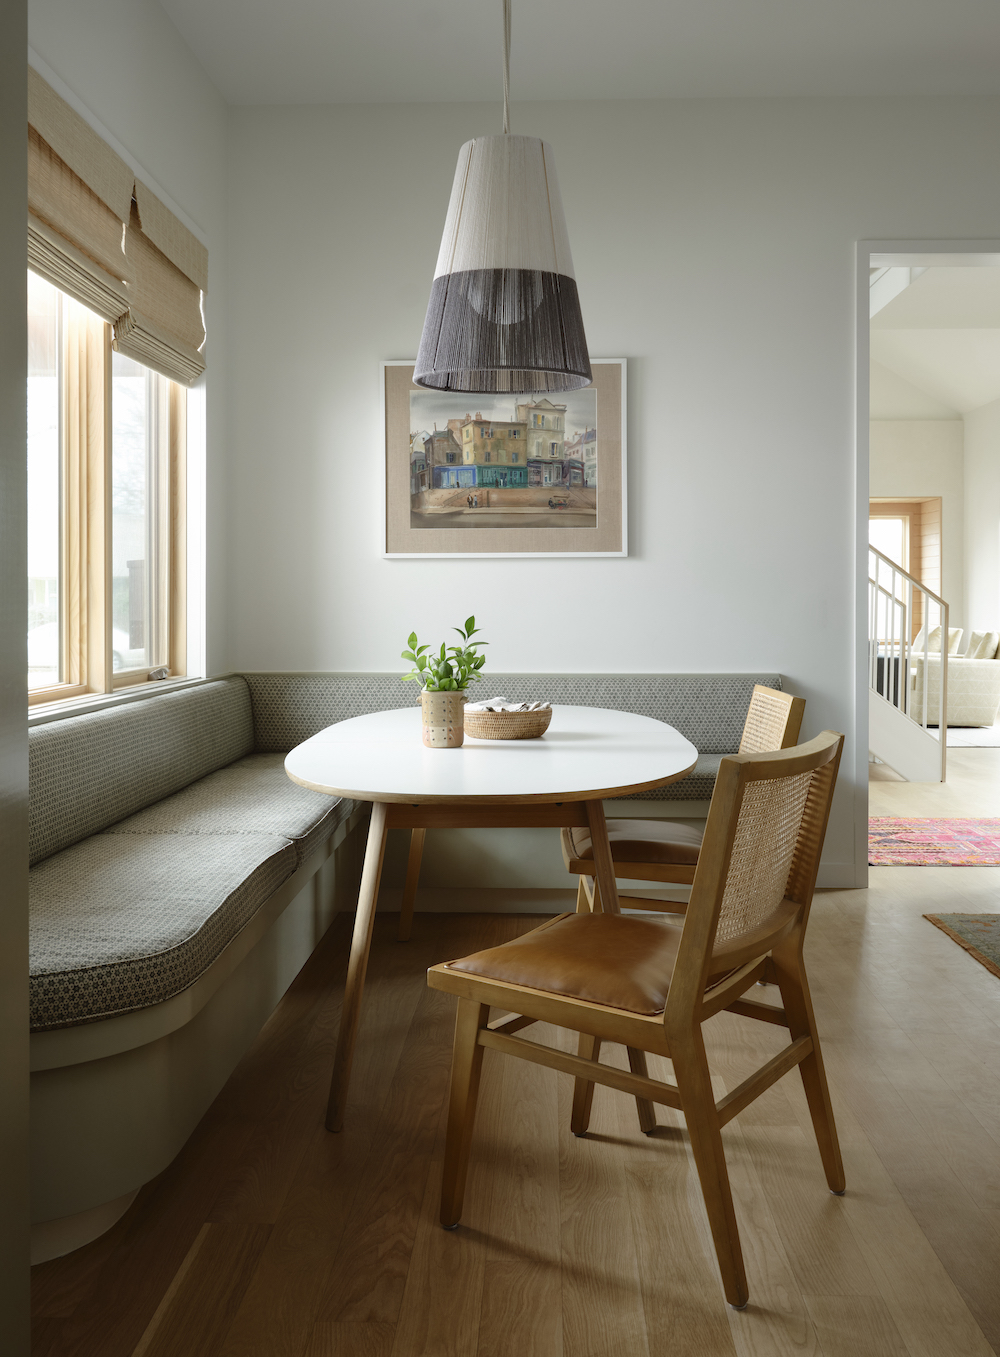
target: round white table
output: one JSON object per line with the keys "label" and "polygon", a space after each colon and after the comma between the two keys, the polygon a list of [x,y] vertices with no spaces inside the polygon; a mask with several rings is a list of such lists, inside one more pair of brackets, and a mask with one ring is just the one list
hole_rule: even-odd
{"label": "round white table", "polygon": [[420,707],[369,714],[328,727],[290,752],[284,763],[290,779],[314,790],[373,803],[327,1117],[329,1130],[342,1129],[387,832],[392,827],[410,828],[412,837],[400,926],[400,938],[409,937],[424,837],[429,827],[588,827],[592,836],[596,881],[604,910],[618,912],[618,893],[601,800],[651,790],[684,777],[695,765],[698,750],[672,727],[648,717],[592,707],[555,706],[549,730],[539,739],[507,741],[466,739],[459,749],[428,749],[422,744]]}

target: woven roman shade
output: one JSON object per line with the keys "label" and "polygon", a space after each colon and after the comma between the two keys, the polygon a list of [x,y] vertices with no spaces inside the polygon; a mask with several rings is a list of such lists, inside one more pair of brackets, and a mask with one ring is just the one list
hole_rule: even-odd
{"label": "woven roman shade", "polygon": [[112,324],[115,349],[187,386],[204,371],[201,297],[207,286],[207,250],[87,123],[31,68],[28,73],[29,204],[28,266]]}
{"label": "woven roman shade", "polygon": [[128,220],[135,174],[61,98],[30,67],[28,73],[28,266],[112,323],[128,308],[127,282],[131,274],[124,248],[125,224]]}
{"label": "woven roman shade", "polygon": [[145,186],[136,181],[136,199],[132,205],[126,244],[129,262],[133,270],[128,311],[114,326],[114,349],[178,382],[189,385],[205,370],[205,361],[200,351],[205,335],[201,311],[201,293],[207,278],[207,251]]}

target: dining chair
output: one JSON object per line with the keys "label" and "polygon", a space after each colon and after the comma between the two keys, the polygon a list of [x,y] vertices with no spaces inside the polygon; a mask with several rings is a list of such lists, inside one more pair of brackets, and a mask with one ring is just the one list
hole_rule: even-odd
{"label": "dining chair", "polygon": [[[661,884],[689,885],[693,881],[704,829],[670,819],[651,821],[615,819],[606,821],[617,878],[625,880],[644,880]],[[739,754],[765,752],[793,747],[798,739],[805,708],[805,699],[758,684],[754,688],[739,746]],[[569,872],[578,876],[577,912],[585,913],[594,909],[595,865],[589,831],[577,828],[561,830],[562,853]],[[656,900],[640,896],[621,896],[626,908],[677,914],[685,911],[685,902]]]}
{"label": "dining chair", "polygon": [[[737,1309],[748,1303],[747,1283],[721,1134],[722,1128],[783,1075],[799,1068],[829,1188],[838,1195],[844,1191],[844,1172],[802,955],[803,944],[844,737],[827,730],[810,742],[788,750],[725,757],[721,763],[688,906],[684,919],[651,919],[604,912],[564,914],[513,941],[428,970],[428,984],[458,997],[440,1220],[453,1229],[461,1218],[483,1054],[486,1047],[570,1074],[575,1080],[571,1128],[578,1137],[587,1132],[595,1083],[681,1110],[685,1119],[727,1299]],[[788,1028],[790,1043],[716,1102],[701,1026],[723,1010]],[[578,1033],[577,1056],[514,1034],[538,1021]],[[621,1043],[639,1054],[628,1072],[600,1063],[601,1042]],[[744,997],[767,968],[779,987],[783,1007]],[[672,1060],[674,1083],[648,1076],[646,1052]],[[490,1021],[491,1006],[513,1015]]]}

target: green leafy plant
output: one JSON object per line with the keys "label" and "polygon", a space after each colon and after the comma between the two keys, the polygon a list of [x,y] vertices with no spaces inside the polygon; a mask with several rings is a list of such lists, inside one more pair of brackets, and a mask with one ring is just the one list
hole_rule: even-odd
{"label": "green leafy plant", "polygon": [[464,690],[483,677],[480,672],[485,663],[485,655],[478,654],[479,648],[489,643],[471,640],[477,632],[474,615],[465,621],[464,629],[453,628],[462,639],[463,644],[449,647],[443,641],[438,652],[430,653],[429,645],[421,645],[414,630],[407,639],[408,648],[401,652],[401,657],[411,661],[415,667],[402,677],[403,681],[419,680],[426,691],[453,691]]}

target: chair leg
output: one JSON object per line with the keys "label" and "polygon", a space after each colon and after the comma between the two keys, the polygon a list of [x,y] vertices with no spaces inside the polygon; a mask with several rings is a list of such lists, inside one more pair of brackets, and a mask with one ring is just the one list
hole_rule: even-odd
{"label": "chair leg", "polygon": [[576,907],[577,914],[594,913],[593,885],[586,876],[581,875],[579,879]]}
{"label": "chair leg", "polygon": [[410,939],[426,829],[414,828],[411,832],[407,869],[401,904],[398,932],[398,940],[405,941]]}
{"label": "chair leg", "polygon": [[832,1106],[810,994],[802,957],[800,939],[793,935],[775,948],[772,954],[776,982],[779,986],[792,1040],[807,1034],[814,1044],[811,1054],[798,1064],[824,1169],[830,1190],[839,1195],[844,1192],[846,1184],[843,1164]]}
{"label": "chair leg", "polygon": [[[656,1114],[654,1104],[647,1099],[636,1097],[636,1103],[640,1128],[643,1134],[650,1134],[657,1126]],[[627,1047],[630,1069],[633,1074],[648,1078],[648,1071],[645,1051],[638,1048]]]}
{"label": "chair leg", "polygon": [[462,1212],[484,1049],[478,1042],[479,1032],[488,1025],[490,1006],[459,997],[455,1032],[440,1216],[441,1224],[447,1229],[456,1228]]}
{"label": "chair leg", "polygon": [[683,1042],[671,1041],[671,1049],[674,1071],[714,1243],[726,1298],[731,1306],[740,1310],[747,1304],[749,1293],[720,1128],[703,1041],[699,1028]]}
{"label": "chair leg", "polygon": [[[595,1086],[593,1082],[577,1077],[574,1082],[574,1090],[571,1120],[571,1131],[576,1136],[584,1136],[588,1130]],[[578,1054],[580,1058],[595,1061],[599,1059],[601,1044],[600,1039],[585,1033],[579,1033]]]}

